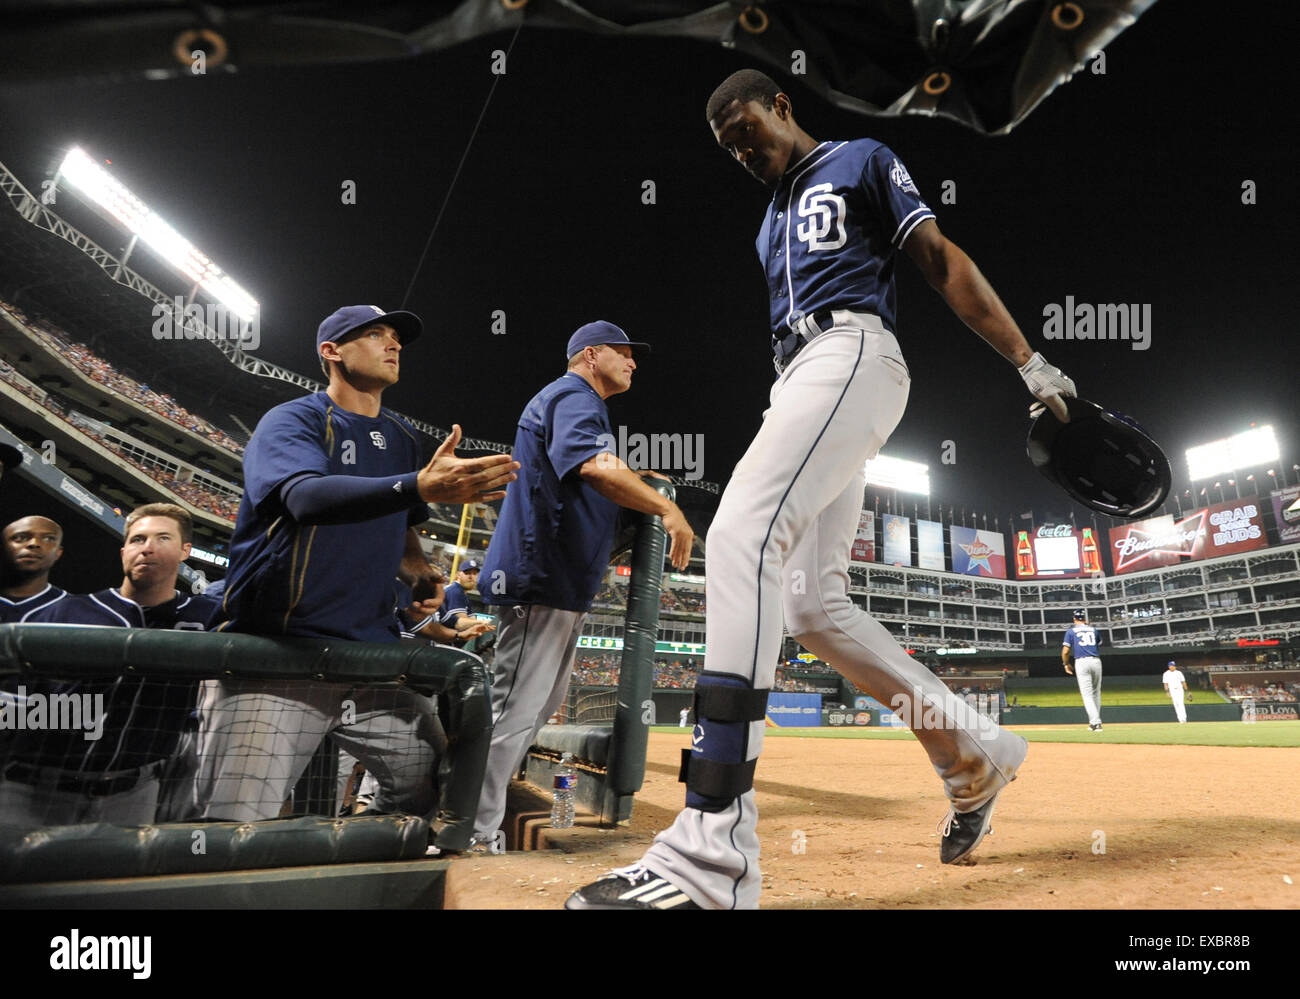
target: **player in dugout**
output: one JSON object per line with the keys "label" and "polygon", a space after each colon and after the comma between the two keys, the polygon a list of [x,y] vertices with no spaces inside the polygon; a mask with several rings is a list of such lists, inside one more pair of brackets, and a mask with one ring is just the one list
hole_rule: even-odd
{"label": "player in dugout", "polygon": [[[245,490],[234,531],[221,630],[372,642],[399,641],[393,578],[402,566],[409,581],[429,572],[414,526],[429,518],[427,503],[481,502],[502,497],[518,466],[507,454],[463,459],[454,454],[461,436],[459,424],[425,464],[414,428],[382,405],[383,392],[399,380],[401,357],[424,328],[415,314],[360,304],[336,310],[317,327],[316,348],[330,382],[326,390],[279,405],[262,417],[244,453]],[[199,798],[204,817],[246,821],[275,817],[324,737],[359,760],[380,782],[377,811],[431,812],[437,724],[431,700],[400,686],[316,682],[305,679],[273,682],[242,679],[206,680],[201,704]]]}

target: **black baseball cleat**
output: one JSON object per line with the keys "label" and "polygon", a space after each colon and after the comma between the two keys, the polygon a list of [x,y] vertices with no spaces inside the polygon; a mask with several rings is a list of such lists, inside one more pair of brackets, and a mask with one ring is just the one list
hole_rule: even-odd
{"label": "black baseball cleat", "polygon": [[982,806],[967,813],[958,813],[952,810],[940,823],[936,831],[943,837],[940,850],[941,864],[951,864],[961,861],[974,851],[987,833],[992,833],[991,820],[998,794]]}
{"label": "black baseball cleat", "polygon": [[615,869],[598,880],[574,892],[565,903],[565,908],[571,910],[641,909],[701,909],[687,895],[666,879],[659,877],[639,864],[624,868]]}

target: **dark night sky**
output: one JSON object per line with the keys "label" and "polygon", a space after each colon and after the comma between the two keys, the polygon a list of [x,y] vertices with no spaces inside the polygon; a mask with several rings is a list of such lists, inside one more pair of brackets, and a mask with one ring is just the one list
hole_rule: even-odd
{"label": "dark night sky", "polygon": [[[1286,7],[1210,23],[1165,0],[1107,47],[1105,76],[1085,71],[1060,88],[1008,137],[988,138],[941,118],[873,119],[839,110],[787,79],[799,122],[818,139],[873,136],[901,155],[948,234],[980,264],[1034,345],[1075,379],[1083,395],[1136,416],[1174,458],[1177,489],[1185,487],[1184,447],[1266,422],[1275,424],[1288,468],[1300,455],[1290,229],[1297,217],[1298,154],[1285,77],[1291,58]],[[695,42],[610,38],[523,29],[407,303],[432,330],[404,356],[402,381],[385,400],[408,414],[501,442],[512,440],[514,420],[527,397],[562,370],[562,348],[573,327],[600,316],[655,344],[630,393],[611,401],[613,419],[635,431],[704,434],[706,478],[723,483],[757,426],[771,379],[764,286],[752,245],[768,195],[714,145],[702,109],[714,85],[743,63],[736,54]],[[413,61],[252,71],[155,82],[29,85],[0,91],[0,157],[32,190],[72,142],[112,161],[118,177],[250,290],[262,303],[262,356],[314,376],[314,328],[341,303],[399,304],[492,82],[489,54],[510,39],[500,34]],[[1068,511],[1073,505],[1036,475],[1023,452],[1028,397],[1015,371],[959,323],[906,258],[899,261],[900,341],[914,373],[909,409],[885,453],[930,463],[934,502],[995,513]],[[1044,342],[1042,308],[1069,295],[1078,301],[1150,304],[1152,347],[1141,353],[1123,342]],[[357,182],[358,204],[341,205],[340,184]],[[1240,203],[1245,178],[1258,184],[1258,205]],[[506,312],[508,334],[491,335],[491,314]],[[957,204],[940,204],[943,181],[956,181]],[[956,465],[938,463],[946,439],[956,442]],[[642,181],[656,182],[657,204],[641,204]]]}

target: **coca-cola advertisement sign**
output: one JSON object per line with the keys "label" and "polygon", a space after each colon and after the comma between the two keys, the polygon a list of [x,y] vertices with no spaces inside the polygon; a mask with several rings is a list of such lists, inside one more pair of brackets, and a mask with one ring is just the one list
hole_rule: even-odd
{"label": "coca-cola advertisement sign", "polygon": [[1157,568],[1194,560],[1237,553],[1265,547],[1267,543],[1257,498],[1216,504],[1178,517],[1168,515],[1135,522],[1109,530],[1110,550],[1114,574],[1119,574]]}
{"label": "coca-cola advertisement sign", "polygon": [[1013,547],[1017,579],[1050,578],[1076,578],[1100,575],[1102,571],[1100,545],[1092,528],[1077,529],[1070,524],[1048,525],[1028,530],[1020,530],[1015,533]]}

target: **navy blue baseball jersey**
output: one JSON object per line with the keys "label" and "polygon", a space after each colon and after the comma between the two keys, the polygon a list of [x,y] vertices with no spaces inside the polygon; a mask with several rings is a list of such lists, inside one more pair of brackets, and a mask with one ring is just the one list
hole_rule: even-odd
{"label": "navy blue baseball jersey", "polygon": [[[89,696],[93,702],[102,696],[103,724],[97,738],[88,741],[82,729],[16,733],[11,757],[29,765],[54,767],[92,774],[123,772],[168,758],[175,750],[179,736],[197,704],[198,682],[124,676],[115,679],[56,683],[39,682],[26,684],[28,694]],[[71,595],[28,618],[26,623],[53,623],[205,631],[219,608],[214,599],[177,592],[171,600],[146,608],[125,597],[115,588],[84,595]]]}
{"label": "navy blue baseball jersey", "polygon": [[774,193],[756,241],[757,252],[765,270],[771,301],[771,331],[778,339],[787,335],[798,317],[832,309],[876,314],[891,332],[896,329],[896,296],[894,272],[896,252],[918,225],[934,216],[898,157],[885,146],[869,138],[845,142],[823,142],[785,172]]}
{"label": "navy blue baseball jersey", "polygon": [[14,600],[0,595],[0,623],[20,623],[28,616],[60,601],[66,596],[65,591],[48,583],[41,592],[25,598]]}
{"label": "navy blue baseball jersey", "polygon": [[438,620],[438,612],[416,618],[408,612],[414,601],[414,594],[412,588],[399,577],[395,577],[393,583],[395,594],[395,609],[397,624],[400,633],[404,635],[413,634],[430,622]]}
{"label": "navy blue baseball jersey", "polygon": [[445,587],[443,604],[439,611],[439,622],[451,628],[455,618],[460,615],[469,613],[469,600],[463,587],[459,582],[454,582]]}
{"label": "navy blue baseball jersey", "polygon": [[509,487],[479,577],[479,591],[487,604],[538,604],[571,611],[588,611],[612,549],[618,506],[582,481],[577,469],[587,460],[611,449],[612,431],[605,402],[583,378],[571,371],[545,387],[528,403],[520,417],[512,457],[521,464],[517,482]]}
{"label": "navy blue baseball jersey", "polygon": [[[414,475],[422,465],[419,444],[411,425],[384,408],[378,417],[361,416],[341,408],[323,391],[279,405],[263,416],[244,453],[245,490],[230,547],[231,559],[222,611],[230,618],[220,630],[372,641],[396,641],[400,635],[393,610],[396,597],[393,580],[404,550],[406,529],[427,519],[429,510],[414,491]],[[370,519],[338,524],[301,524],[290,515],[281,497],[281,486],[304,473],[380,478],[408,474],[413,506]]]}
{"label": "navy blue baseball jersey", "polygon": [[1098,656],[1099,639],[1095,628],[1089,624],[1079,622],[1072,625],[1065,633],[1062,645],[1071,649],[1072,655],[1076,659]]}

